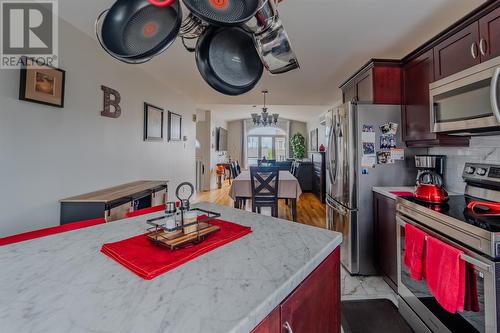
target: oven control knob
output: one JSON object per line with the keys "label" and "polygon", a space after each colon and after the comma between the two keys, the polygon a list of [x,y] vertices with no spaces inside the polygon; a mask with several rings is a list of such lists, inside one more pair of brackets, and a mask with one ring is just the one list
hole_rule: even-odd
{"label": "oven control knob", "polygon": [[485,176],[487,172],[488,171],[484,168],[478,168],[476,172],[477,174],[477,175],[481,176]]}
{"label": "oven control knob", "polygon": [[474,173],[476,169],[474,167],[470,166],[469,166],[465,168],[465,173],[468,174],[474,174]]}

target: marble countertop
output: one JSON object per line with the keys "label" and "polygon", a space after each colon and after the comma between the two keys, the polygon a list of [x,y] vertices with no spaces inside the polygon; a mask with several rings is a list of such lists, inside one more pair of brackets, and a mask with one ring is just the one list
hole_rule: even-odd
{"label": "marble countertop", "polygon": [[220,206],[202,203],[195,206],[222,213],[222,219],[252,227],[253,233],[195,259],[150,281],[143,280],[100,252],[102,244],[120,240],[146,232],[146,219],[159,214],[138,217],[15,244],[0,248],[0,326],[2,332],[179,332],[202,333],[219,332],[249,332],[306,278],[342,241],[341,234],[330,231]]}
{"label": "marble countertop", "polygon": [[415,186],[401,186],[397,187],[373,187],[372,189],[373,191],[393,199],[397,199],[397,196],[390,192],[409,192],[413,193],[415,190]]}

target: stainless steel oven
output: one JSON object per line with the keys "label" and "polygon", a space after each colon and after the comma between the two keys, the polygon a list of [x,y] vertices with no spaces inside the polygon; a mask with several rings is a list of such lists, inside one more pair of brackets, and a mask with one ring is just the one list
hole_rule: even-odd
{"label": "stainless steel oven", "polygon": [[446,132],[460,134],[468,134],[500,131],[500,113],[499,109],[500,89],[498,82],[500,74],[500,56],[430,84],[431,127],[434,132]]}
{"label": "stainless steel oven", "polygon": [[[398,213],[397,219],[398,273],[398,291],[400,298],[400,310],[403,315],[417,331],[434,332],[465,332],[470,333],[479,332],[484,333],[497,332],[497,318],[496,305],[498,297],[496,279],[500,269],[499,265],[484,256],[472,251],[456,242],[452,239],[453,233],[444,235],[425,224],[402,214]],[[403,263],[403,259],[405,251],[405,227],[407,223],[414,225],[428,234],[464,251],[462,259],[476,270],[479,307],[479,312],[468,311],[452,314],[443,309],[435,299],[429,290],[425,280],[416,281],[411,278],[407,269]]]}

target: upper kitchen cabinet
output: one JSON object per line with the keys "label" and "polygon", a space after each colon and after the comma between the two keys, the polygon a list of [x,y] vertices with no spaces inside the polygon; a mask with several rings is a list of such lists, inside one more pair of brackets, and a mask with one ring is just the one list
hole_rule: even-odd
{"label": "upper kitchen cabinet", "polygon": [[480,63],[481,61],[479,46],[479,22],[474,22],[468,26],[434,47],[434,63],[435,81],[461,71]]}
{"label": "upper kitchen cabinet", "polygon": [[401,69],[399,61],[389,60],[372,59],[339,87],[343,94],[343,102],[357,101],[379,104],[401,104]]}
{"label": "upper kitchen cabinet", "polygon": [[455,146],[468,146],[469,142],[469,138],[444,135],[431,132],[429,93],[429,84],[434,81],[434,57],[432,49],[415,58],[408,60],[403,66],[403,90],[402,123],[402,131],[403,139],[409,147]]}
{"label": "upper kitchen cabinet", "polygon": [[[457,26],[450,30],[451,36],[447,36],[447,33],[443,34],[444,39],[434,46],[434,69],[436,81],[443,78],[466,69],[500,55],[500,4],[496,1],[492,6],[486,7],[486,10],[482,10],[459,22]],[[455,29],[461,29],[454,33]]]}
{"label": "upper kitchen cabinet", "polygon": [[481,61],[485,61],[495,57],[500,56],[500,7],[494,10],[480,19],[479,22],[480,35],[479,48],[481,55]]}

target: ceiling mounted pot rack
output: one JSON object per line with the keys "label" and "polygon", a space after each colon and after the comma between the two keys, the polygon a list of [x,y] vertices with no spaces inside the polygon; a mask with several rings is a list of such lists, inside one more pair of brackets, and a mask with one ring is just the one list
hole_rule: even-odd
{"label": "ceiling mounted pot rack", "polygon": [[[181,4],[181,0],[117,0],[113,5],[98,16],[95,25],[97,39],[103,49],[114,58],[129,64],[139,64],[147,62],[163,52],[179,37],[187,52],[195,52],[197,65],[201,75],[212,88],[226,95],[239,95],[250,91],[259,82],[264,67],[272,74],[281,74],[300,67],[297,58],[293,51],[287,34],[279,17],[277,5],[282,0],[183,0],[185,16]],[[220,36],[225,36],[229,42],[222,42]]]}

